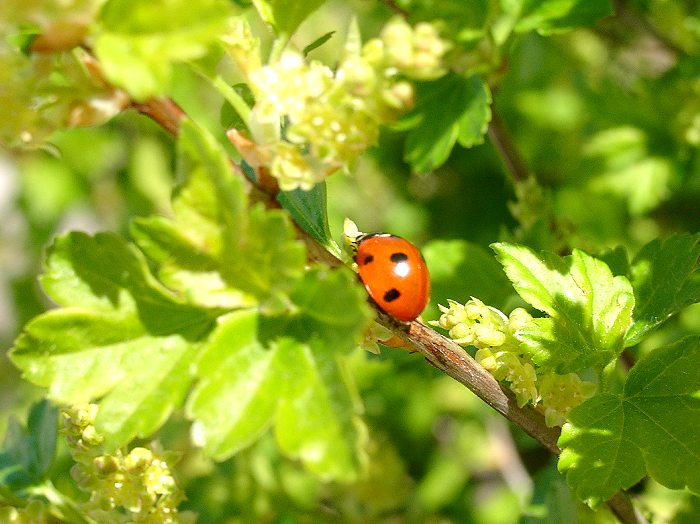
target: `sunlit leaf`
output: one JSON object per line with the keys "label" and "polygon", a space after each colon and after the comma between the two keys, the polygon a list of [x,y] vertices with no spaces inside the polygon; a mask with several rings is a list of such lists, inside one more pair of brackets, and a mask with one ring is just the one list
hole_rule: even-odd
{"label": "sunlit leaf", "polygon": [[700,440],[696,438],[697,428],[700,423],[700,376],[697,372],[700,366],[700,338],[695,336],[685,338],[673,344],[656,349],[641,359],[630,372],[621,394],[603,393],[592,398],[573,410],[559,440],[559,446],[563,449],[558,468],[566,473],[567,480],[581,499],[599,502],[610,497],[620,489],[629,488],[648,474],[662,485],[672,489],[682,489],[686,487],[696,494],[700,492]]}
{"label": "sunlit leaf", "polygon": [[567,373],[589,367],[601,369],[617,356],[624,348],[624,338],[631,324],[634,297],[631,285],[625,277],[613,275],[606,264],[578,250],[574,250],[573,255],[562,258],[550,253],[537,254],[525,247],[502,243],[491,245],[517,292],[527,303],[550,316],[535,319],[519,331],[516,335],[538,365],[549,367],[560,373]]}

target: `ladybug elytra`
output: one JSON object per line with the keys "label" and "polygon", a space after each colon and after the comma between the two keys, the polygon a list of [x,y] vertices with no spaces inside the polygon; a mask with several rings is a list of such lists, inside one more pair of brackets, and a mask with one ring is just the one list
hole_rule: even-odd
{"label": "ladybug elytra", "polygon": [[430,290],[429,274],[424,260],[418,248],[410,242],[400,237],[384,233],[361,235],[355,242],[357,250],[355,255],[359,276],[369,295],[383,311],[400,321],[412,321],[418,317],[427,304]]}

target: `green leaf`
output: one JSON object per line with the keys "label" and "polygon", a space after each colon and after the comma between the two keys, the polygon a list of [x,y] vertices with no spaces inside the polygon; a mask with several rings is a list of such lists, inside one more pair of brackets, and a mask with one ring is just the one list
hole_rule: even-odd
{"label": "green leaf", "polygon": [[327,347],[337,351],[348,351],[357,345],[370,321],[374,316],[367,302],[366,294],[351,271],[344,267],[333,269],[317,265],[307,272],[290,295],[293,305],[291,314],[266,319],[263,327],[266,338],[270,339],[275,337],[292,336],[298,340],[309,342],[319,338]]}
{"label": "green leaf", "polygon": [[93,237],[80,233],[72,233],[57,239],[49,250],[43,282],[48,294],[66,307],[50,311],[33,319],[16,342],[10,356],[29,382],[49,388],[49,397],[65,403],[80,403],[102,398],[97,423],[98,431],[104,434],[110,447],[123,445],[137,435],[146,436],[155,431],[181,402],[190,384],[189,367],[199,340],[205,337],[213,327],[213,320],[217,313],[178,301],[152,278],[140,253],[116,235],[100,234]]}
{"label": "green leaf", "polygon": [[45,477],[54,459],[58,424],[58,410],[47,401],[43,399],[32,406],[28,416],[26,430],[14,416],[10,417],[0,453],[0,485],[5,486],[15,491],[40,483]]}
{"label": "green leaf", "polygon": [[143,330],[154,335],[166,335],[177,334],[190,339],[199,339],[211,329],[214,315],[208,311],[180,302],[151,275],[145,260],[139,251],[116,234],[102,233],[92,236],[77,231],[55,239],[54,244],[48,248],[45,273],[41,278],[42,287],[57,304],[79,308],[90,315],[105,311],[117,320],[131,317],[141,325]]}
{"label": "green leaf", "polygon": [[134,2],[130,0],[110,0],[104,4],[99,16],[99,24],[95,30],[93,47],[106,76],[113,84],[123,88],[136,100],[143,100],[149,97],[167,93],[174,63],[197,59],[207,54],[210,46],[216,42],[225,31],[228,18],[232,15],[232,5],[224,0],[205,0],[194,2],[183,0],[157,0],[149,2]]}
{"label": "green leaf", "polygon": [[605,500],[621,489],[629,488],[648,474],[662,485],[672,489],[682,489],[686,487],[696,494],[700,492],[700,440],[697,435],[700,423],[700,358],[700,336],[685,338],[673,344],[658,348],[640,359],[628,374],[622,395],[605,393],[594,397],[572,410],[559,440],[559,445],[563,450],[559,462],[559,469],[566,472],[567,480],[580,498],[595,503]]}
{"label": "green leaf", "polygon": [[549,315],[549,317],[535,319],[516,334],[518,338],[537,364],[554,370],[558,373],[575,372],[587,367],[601,369],[616,357],[624,348],[623,341],[632,320],[632,310],[634,306],[634,295],[628,280],[622,276],[613,276],[606,264],[576,249],[572,255],[562,258],[550,253],[543,253],[539,256],[528,248],[506,243],[497,243],[492,246],[508,277],[521,297],[535,308]]}
{"label": "green leaf", "polygon": [[[592,191],[604,195],[615,195],[626,201],[630,214],[638,216],[647,214],[668,198],[671,192],[671,187],[677,179],[677,166],[668,158],[645,155],[637,161],[630,161],[628,165],[624,166],[613,164],[609,169],[592,178],[588,185]],[[621,154],[629,154],[629,150]]]}
{"label": "green leaf", "polygon": [[234,174],[222,148],[211,135],[191,122],[184,123],[178,143],[178,171],[183,181],[173,199],[174,220],[155,217],[137,220],[131,230],[137,243],[158,265],[159,277],[170,287],[191,300],[209,307],[237,308],[258,305],[270,313],[285,308],[286,296],[303,273],[306,257],[304,245],[295,239],[294,231],[286,215],[281,210],[266,210],[260,204],[249,209],[242,179]]}
{"label": "green leaf", "polygon": [[629,277],[630,271],[630,264],[627,252],[625,248],[621,246],[616,247],[605,251],[597,255],[597,257],[608,265],[614,275],[620,275]]}
{"label": "green leaf", "polygon": [[[234,107],[234,106],[226,100],[221,107],[219,119],[221,127],[225,129],[237,129],[242,130],[247,129],[248,124],[246,120]],[[254,96],[249,86],[244,83],[233,85],[230,89],[239,96],[242,101],[246,103],[248,107],[253,107],[255,103]]]}
{"label": "green leaf", "polygon": [[108,439],[108,447],[119,447],[129,442],[136,436],[143,438],[150,436],[165,423],[174,409],[180,407],[190,388],[192,380],[190,368],[199,346],[176,336],[154,338],[144,337],[124,352],[121,361],[113,368],[122,373],[123,377],[100,402],[95,424],[97,431]]}
{"label": "green leaf", "polygon": [[515,27],[516,32],[525,32],[535,30],[544,35],[568,31],[575,28],[593,25],[598,19],[613,14],[613,9],[610,0],[522,0],[520,11],[520,17]]}
{"label": "green leaf", "polygon": [[286,214],[279,210],[266,210],[261,203],[250,209],[247,222],[247,228],[236,237],[222,254],[221,263],[221,273],[224,279],[229,285],[256,297],[261,301],[261,307],[264,312],[272,314],[283,309],[288,301],[287,294],[301,277],[306,260],[306,253],[304,245],[295,239],[293,228]]}
{"label": "green leaf", "polygon": [[211,456],[219,460],[227,458],[252,443],[272,424],[280,397],[287,388],[282,379],[286,376],[287,343],[273,344],[266,349],[258,340],[258,314],[252,310],[241,310],[222,318],[217,329],[197,359],[197,376],[199,380],[187,402],[187,416],[195,421],[193,427],[193,438]]}
{"label": "green leaf", "polygon": [[178,156],[177,171],[181,182],[175,191],[172,205],[175,215],[173,219],[154,217],[138,219],[132,223],[131,232],[138,245],[158,266],[158,276],[167,286],[196,303],[212,307],[237,307],[254,305],[255,299],[242,291],[228,285],[220,274],[222,253],[237,238],[241,236],[245,228],[247,200],[242,179],[233,175],[225,152],[212,136],[189,121],[184,121],[178,141]]}
{"label": "green leaf", "polygon": [[290,352],[287,363],[289,367],[288,372],[294,376],[294,395],[281,399],[277,418],[275,434],[281,449],[292,456],[300,458],[309,469],[325,479],[349,482],[355,480],[364,467],[366,460],[367,429],[357,413],[350,376],[343,368],[343,363],[333,354],[332,349],[317,340],[311,340],[308,344],[296,346],[296,352]]}
{"label": "green leaf", "polygon": [[324,44],[333,37],[336,31],[329,31],[309,44],[303,48],[302,52],[304,56],[308,56],[309,53],[318,48]]}
{"label": "green leaf", "polygon": [[407,136],[404,153],[405,160],[410,163],[414,171],[421,173],[427,172],[443,164],[457,141],[466,148],[483,142],[483,137],[487,130],[491,115],[490,105],[491,95],[485,83],[476,75],[465,78],[457,74],[450,73],[436,81],[417,85],[417,106],[402,119],[404,125],[413,127]]}
{"label": "green leaf", "polygon": [[199,239],[189,236],[177,223],[165,218],[153,216],[134,220],[131,225],[132,236],[141,249],[158,264],[158,277],[165,285],[196,303],[211,307],[232,308],[255,304],[255,300],[241,291],[229,287],[223,280],[219,272],[220,265],[216,257],[204,251],[212,248],[212,243],[202,247]]}
{"label": "green leaf", "polygon": [[262,19],[274,27],[278,35],[283,35],[289,38],[306,18],[323,4],[326,0],[310,0],[302,2],[291,0],[252,0]]}
{"label": "green leaf", "polygon": [[637,344],[651,331],[686,306],[700,301],[700,273],[698,269],[698,260],[700,256],[700,234],[681,234],[662,240],[657,238],[642,248],[632,261],[630,273],[636,299],[636,305],[633,316],[634,321],[626,338],[626,345],[631,346]]}
{"label": "green leaf", "polygon": [[219,326],[197,360],[198,383],[187,404],[187,415],[194,420],[194,438],[215,458],[227,458],[254,441],[273,423],[280,448],[290,456],[301,459],[312,471],[325,478],[348,481],[356,476],[364,460],[365,429],[357,417],[357,404],[352,382],[343,369],[340,355],[356,345],[372,316],[362,291],[346,268],[334,271],[319,268],[310,270],[291,296],[293,303],[290,313],[271,318],[261,316],[254,310],[241,310],[222,318]]}
{"label": "green leaf", "polygon": [[339,255],[339,248],[332,239],[327,216],[327,201],[326,184],[323,182],[315,185],[310,191],[297,190],[279,193],[277,199],[280,203],[290,214],[298,225],[321,245]]}

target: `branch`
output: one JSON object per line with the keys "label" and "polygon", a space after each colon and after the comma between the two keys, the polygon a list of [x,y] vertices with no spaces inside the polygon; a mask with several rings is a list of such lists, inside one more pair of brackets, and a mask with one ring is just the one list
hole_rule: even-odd
{"label": "branch", "polygon": [[513,140],[511,135],[502,120],[494,105],[492,105],[492,117],[488,129],[489,136],[493,144],[498,151],[505,165],[508,172],[515,182],[520,182],[526,180],[529,176],[529,171]]}
{"label": "branch", "polygon": [[147,116],[156,122],[169,134],[174,137],[178,136],[182,121],[186,116],[183,110],[172,100],[165,98],[154,98],[142,103],[133,102],[131,106],[141,113]]}
{"label": "branch", "polygon": [[414,321],[406,328],[381,311],[378,316],[379,323],[392,330],[413,349],[421,353],[429,363],[465,386],[494,409],[534,438],[555,455],[561,453],[556,443],[559,436],[559,428],[549,428],[545,424],[543,415],[530,406],[518,407],[513,393],[501,387],[500,383],[486,370],[480,365],[460,346],[418,321]]}
{"label": "branch", "polygon": [[[391,330],[406,343],[409,348],[421,353],[430,364],[461,383],[504,417],[523,430],[557,457],[561,452],[557,445],[560,429],[546,427],[543,415],[531,406],[519,407],[512,392],[503,388],[497,380],[471,357],[465,350],[452,341],[417,321],[407,324],[400,323],[385,313],[378,310],[377,321]],[[170,134],[176,138],[184,113],[174,102],[163,99],[154,99],[141,104],[133,104],[133,107],[158,123]],[[634,508],[628,496],[621,491],[606,503],[622,524],[645,524],[645,520]],[[489,130],[502,141],[509,153],[503,158],[516,159],[512,164],[511,173],[514,178],[528,176],[517,152],[496,115]],[[343,263],[317,243],[298,227],[299,237],[306,243],[311,258],[335,267]],[[275,196],[261,188],[256,189],[267,195],[268,201],[276,203]],[[244,176],[236,166],[231,166],[240,176]]]}
{"label": "branch", "polygon": [[[405,326],[400,324],[388,315],[380,311],[378,315],[378,322],[391,330],[411,348],[421,353],[428,362],[466,387],[503,416],[534,438],[557,457],[561,452],[557,445],[560,429],[547,427],[542,414],[529,405],[522,408],[518,407],[514,395],[508,390],[503,388],[497,380],[480,365],[462,348],[457,344],[417,321]],[[646,520],[634,506],[625,492],[620,491],[605,503],[622,524],[647,524]]]}

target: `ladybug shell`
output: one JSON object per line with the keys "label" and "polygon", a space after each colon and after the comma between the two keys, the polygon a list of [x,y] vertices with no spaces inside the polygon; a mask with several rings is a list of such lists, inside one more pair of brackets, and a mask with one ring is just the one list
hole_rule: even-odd
{"label": "ladybug shell", "polygon": [[429,274],[423,257],[417,247],[405,239],[389,234],[380,233],[362,236],[357,243],[356,261],[360,278],[372,299],[383,311],[400,321],[412,321],[422,312],[428,302],[430,287]]}

